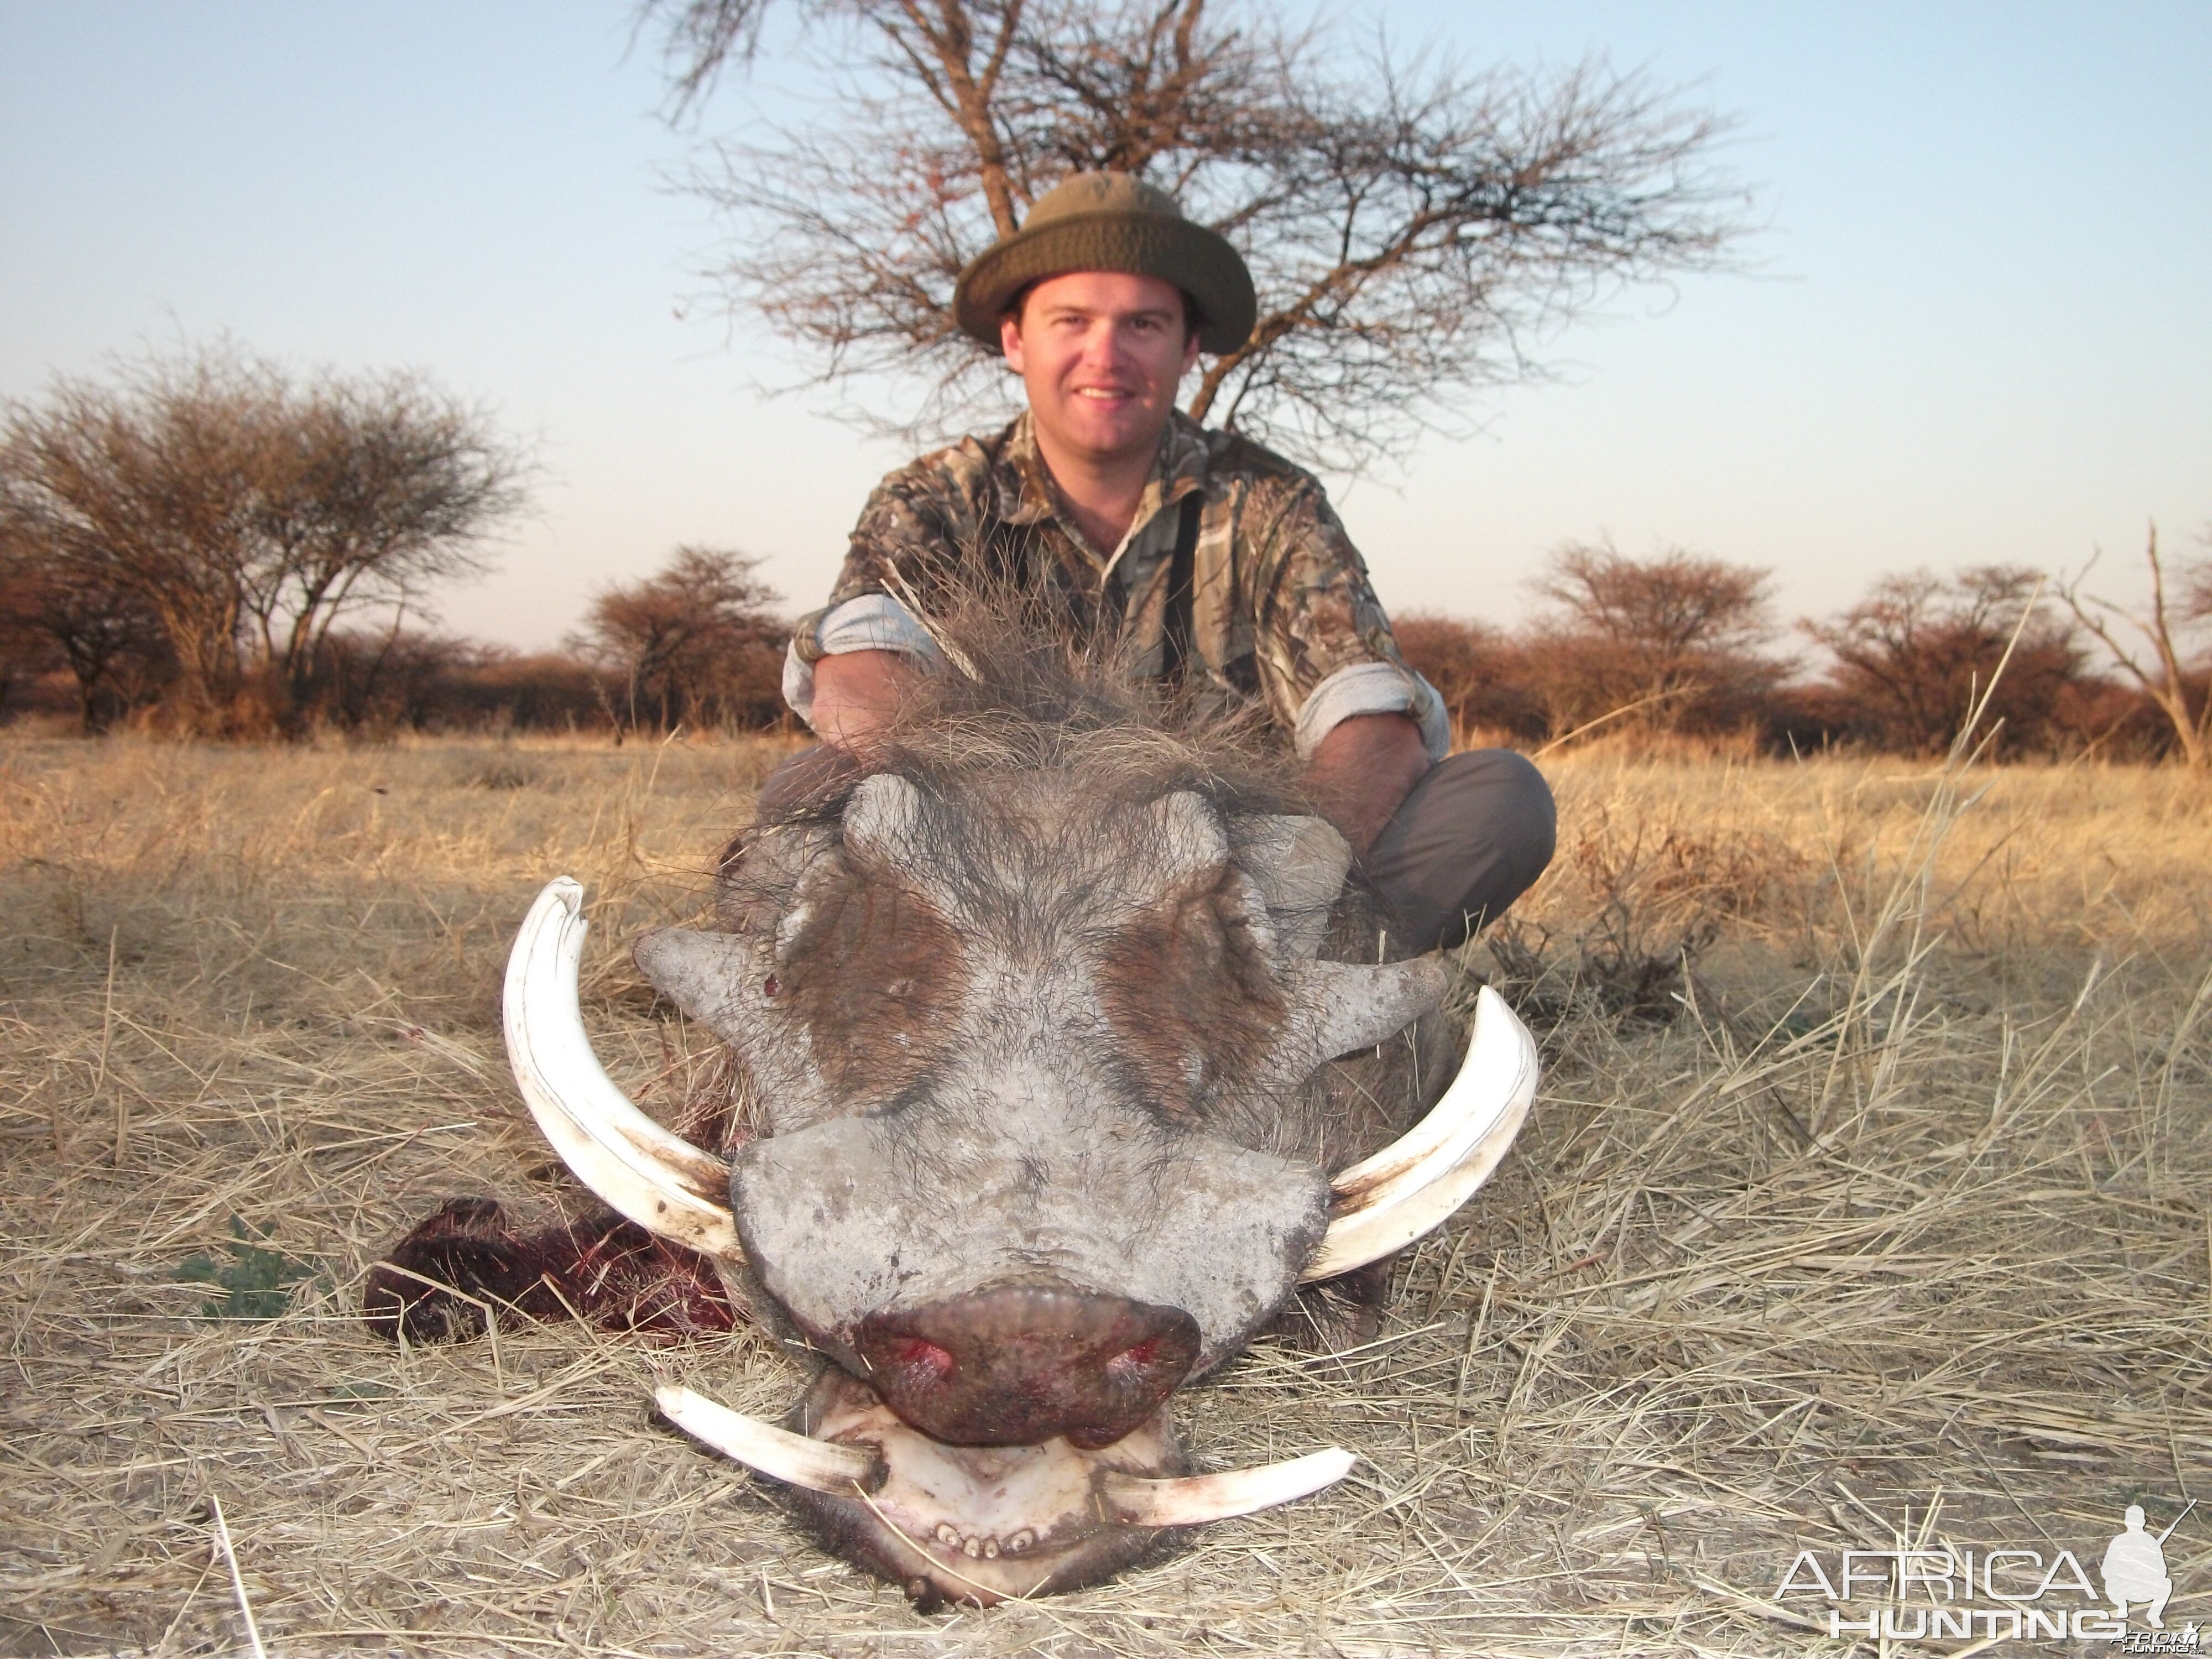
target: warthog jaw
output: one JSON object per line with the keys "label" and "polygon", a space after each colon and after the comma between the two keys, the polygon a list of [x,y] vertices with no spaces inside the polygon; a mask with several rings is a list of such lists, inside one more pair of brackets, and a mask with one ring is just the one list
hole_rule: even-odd
{"label": "warthog jaw", "polygon": [[817,1383],[802,1413],[820,1438],[793,1433],[726,1408],[684,1387],[662,1387],[655,1398],[670,1421],[735,1461],[800,1490],[802,1510],[845,1553],[863,1557],[917,1597],[989,1602],[1092,1583],[1152,1550],[1156,1533],[1250,1514],[1316,1493],[1343,1478],[1356,1460],[1335,1447],[1270,1466],[1203,1475],[1159,1478],[1155,1472],[1180,1460],[1164,1411],[1115,1444],[1091,1453],[1057,1438],[1036,1446],[958,1448],[931,1441],[899,1421],[866,1386],[833,1369]]}

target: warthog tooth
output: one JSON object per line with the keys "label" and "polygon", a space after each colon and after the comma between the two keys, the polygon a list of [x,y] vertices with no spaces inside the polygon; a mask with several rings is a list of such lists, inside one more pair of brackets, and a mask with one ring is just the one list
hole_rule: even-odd
{"label": "warthog tooth", "polygon": [[625,1217],[655,1233],[714,1256],[740,1261],[742,1253],[728,1206],[728,1164],[663,1128],[629,1102],[599,1063],[584,1028],[578,1001],[578,964],[587,926],[581,914],[581,887],[562,877],[544,887],[522,925],[510,956],[504,992],[504,1027],[509,1057],[519,1087],[538,1124],[565,1163],[586,1186]]}
{"label": "warthog tooth", "polygon": [[1486,985],[1480,992],[1467,1055],[1451,1085],[1429,1114],[1396,1142],[1333,1178],[1334,1216],[1322,1243],[1301,1274],[1306,1282],[1330,1278],[1389,1255],[1441,1224],[1486,1182],[1512,1143],[1534,1098],[1540,1067],[1534,1040],[1500,997]]}
{"label": "warthog tooth", "polygon": [[1178,1479],[1152,1480],[1110,1472],[1101,1480],[1099,1492],[1110,1518],[1127,1524],[1155,1527],[1188,1526],[1253,1513],[1316,1493],[1341,1479],[1357,1461],[1352,1453],[1332,1447],[1303,1457],[1255,1468]]}
{"label": "warthog tooth", "polygon": [[684,1387],[667,1386],[655,1389],[655,1401],[666,1418],[702,1442],[754,1470],[800,1487],[849,1497],[854,1487],[872,1492],[886,1478],[882,1459],[872,1451],[807,1438],[732,1411]]}

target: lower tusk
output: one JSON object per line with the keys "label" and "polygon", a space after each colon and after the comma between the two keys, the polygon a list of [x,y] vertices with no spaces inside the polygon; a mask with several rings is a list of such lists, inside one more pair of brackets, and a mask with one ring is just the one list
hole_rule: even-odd
{"label": "lower tusk", "polygon": [[1332,1181],[1335,1210],[1323,1242],[1300,1276],[1305,1283],[1330,1278],[1389,1255],[1443,1223],[1487,1179],[1512,1143],[1533,1102],[1540,1069],[1534,1040],[1497,993],[1486,986],[1480,993],[1474,1024],[1462,1066],[1444,1095],[1421,1122],[1382,1152],[1339,1173]]}
{"label": "lower tusk", "polygon": [[1125,1524],[1159,1528],[1194,1525],[1253,1513],[1311,1495],[1341,1480],[1357,1461],[1352,1453],[1334,1447],[1300,1458],[1255,1468],[1178,1479],[1154,1480],[1109,1472],[1100,1481],[1100,1495],[1109,1518]]}
{"label": "lower tusk", "polygon": [[592,1051],[578,1006],[578,965],[586,929],[579,884],[562,877],[548,884],[537,899],[518,934],[508,963],[503,1007],[506,1042],[517,1084],[540,1128],[568,1167],[603,1200],[648,1231],[714,1256],[739,1261],[743,1254],[728,1205],[728,1164],[665,1130],[635,1107],[607,1075]]}
{"label": "lower tusk", "polygon": [[848,1497],[855,1487],[870,1493],[881,1486],[887,1474],[881,1458],[872,1451],[836,1444],[797,1435],[731,1410],[685,1388],[671,1386],[655,1390],[655,1400],[665,1416],[698,1440],[752,1469],[794,1486]]}

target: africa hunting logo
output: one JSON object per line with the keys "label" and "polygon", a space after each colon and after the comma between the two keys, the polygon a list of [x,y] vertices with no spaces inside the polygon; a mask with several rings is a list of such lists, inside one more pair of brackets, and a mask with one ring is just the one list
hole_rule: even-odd
{"label": "africa hunting logo", "polygon": [[[2199,1654],[2207,1645],[2195,1622],[2168,1631],[2163,1616],[2174,1589],[2163,1550],[2166,1540],[2196,1503],[2193,1498],[2160,1533],[2148,1531],[2143,1507],[2130,1504],[2098,1564],[2102,1595],[2073,1550],[2061,1548],[2050,1557],[2033,1548],[1962,1549],[1954,1546],[1845,1551],[1826,1557],[1801,1550],[1781,1578],[1773,1600],[1784,1607],[1792,1596],[1819,1595],[1830,1603],[1826,1621],[1828,1636],[1882,1640],[1971,1639],[1984,1646],[2017,1640],[2108,1638],[2122,1652]],[[2145,1629],[2130,1629],[2130,1613],[2140,1616]]]}

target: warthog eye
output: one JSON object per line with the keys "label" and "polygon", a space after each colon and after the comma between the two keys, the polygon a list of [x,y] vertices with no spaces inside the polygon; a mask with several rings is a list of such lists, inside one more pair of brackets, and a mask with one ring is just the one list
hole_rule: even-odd
{"label": "warthog eye", "polygon": [[763,994],[769,998],[775,998],[781,991],[780,981],[776,975],[770,974],[764,980],[763,985]]}

